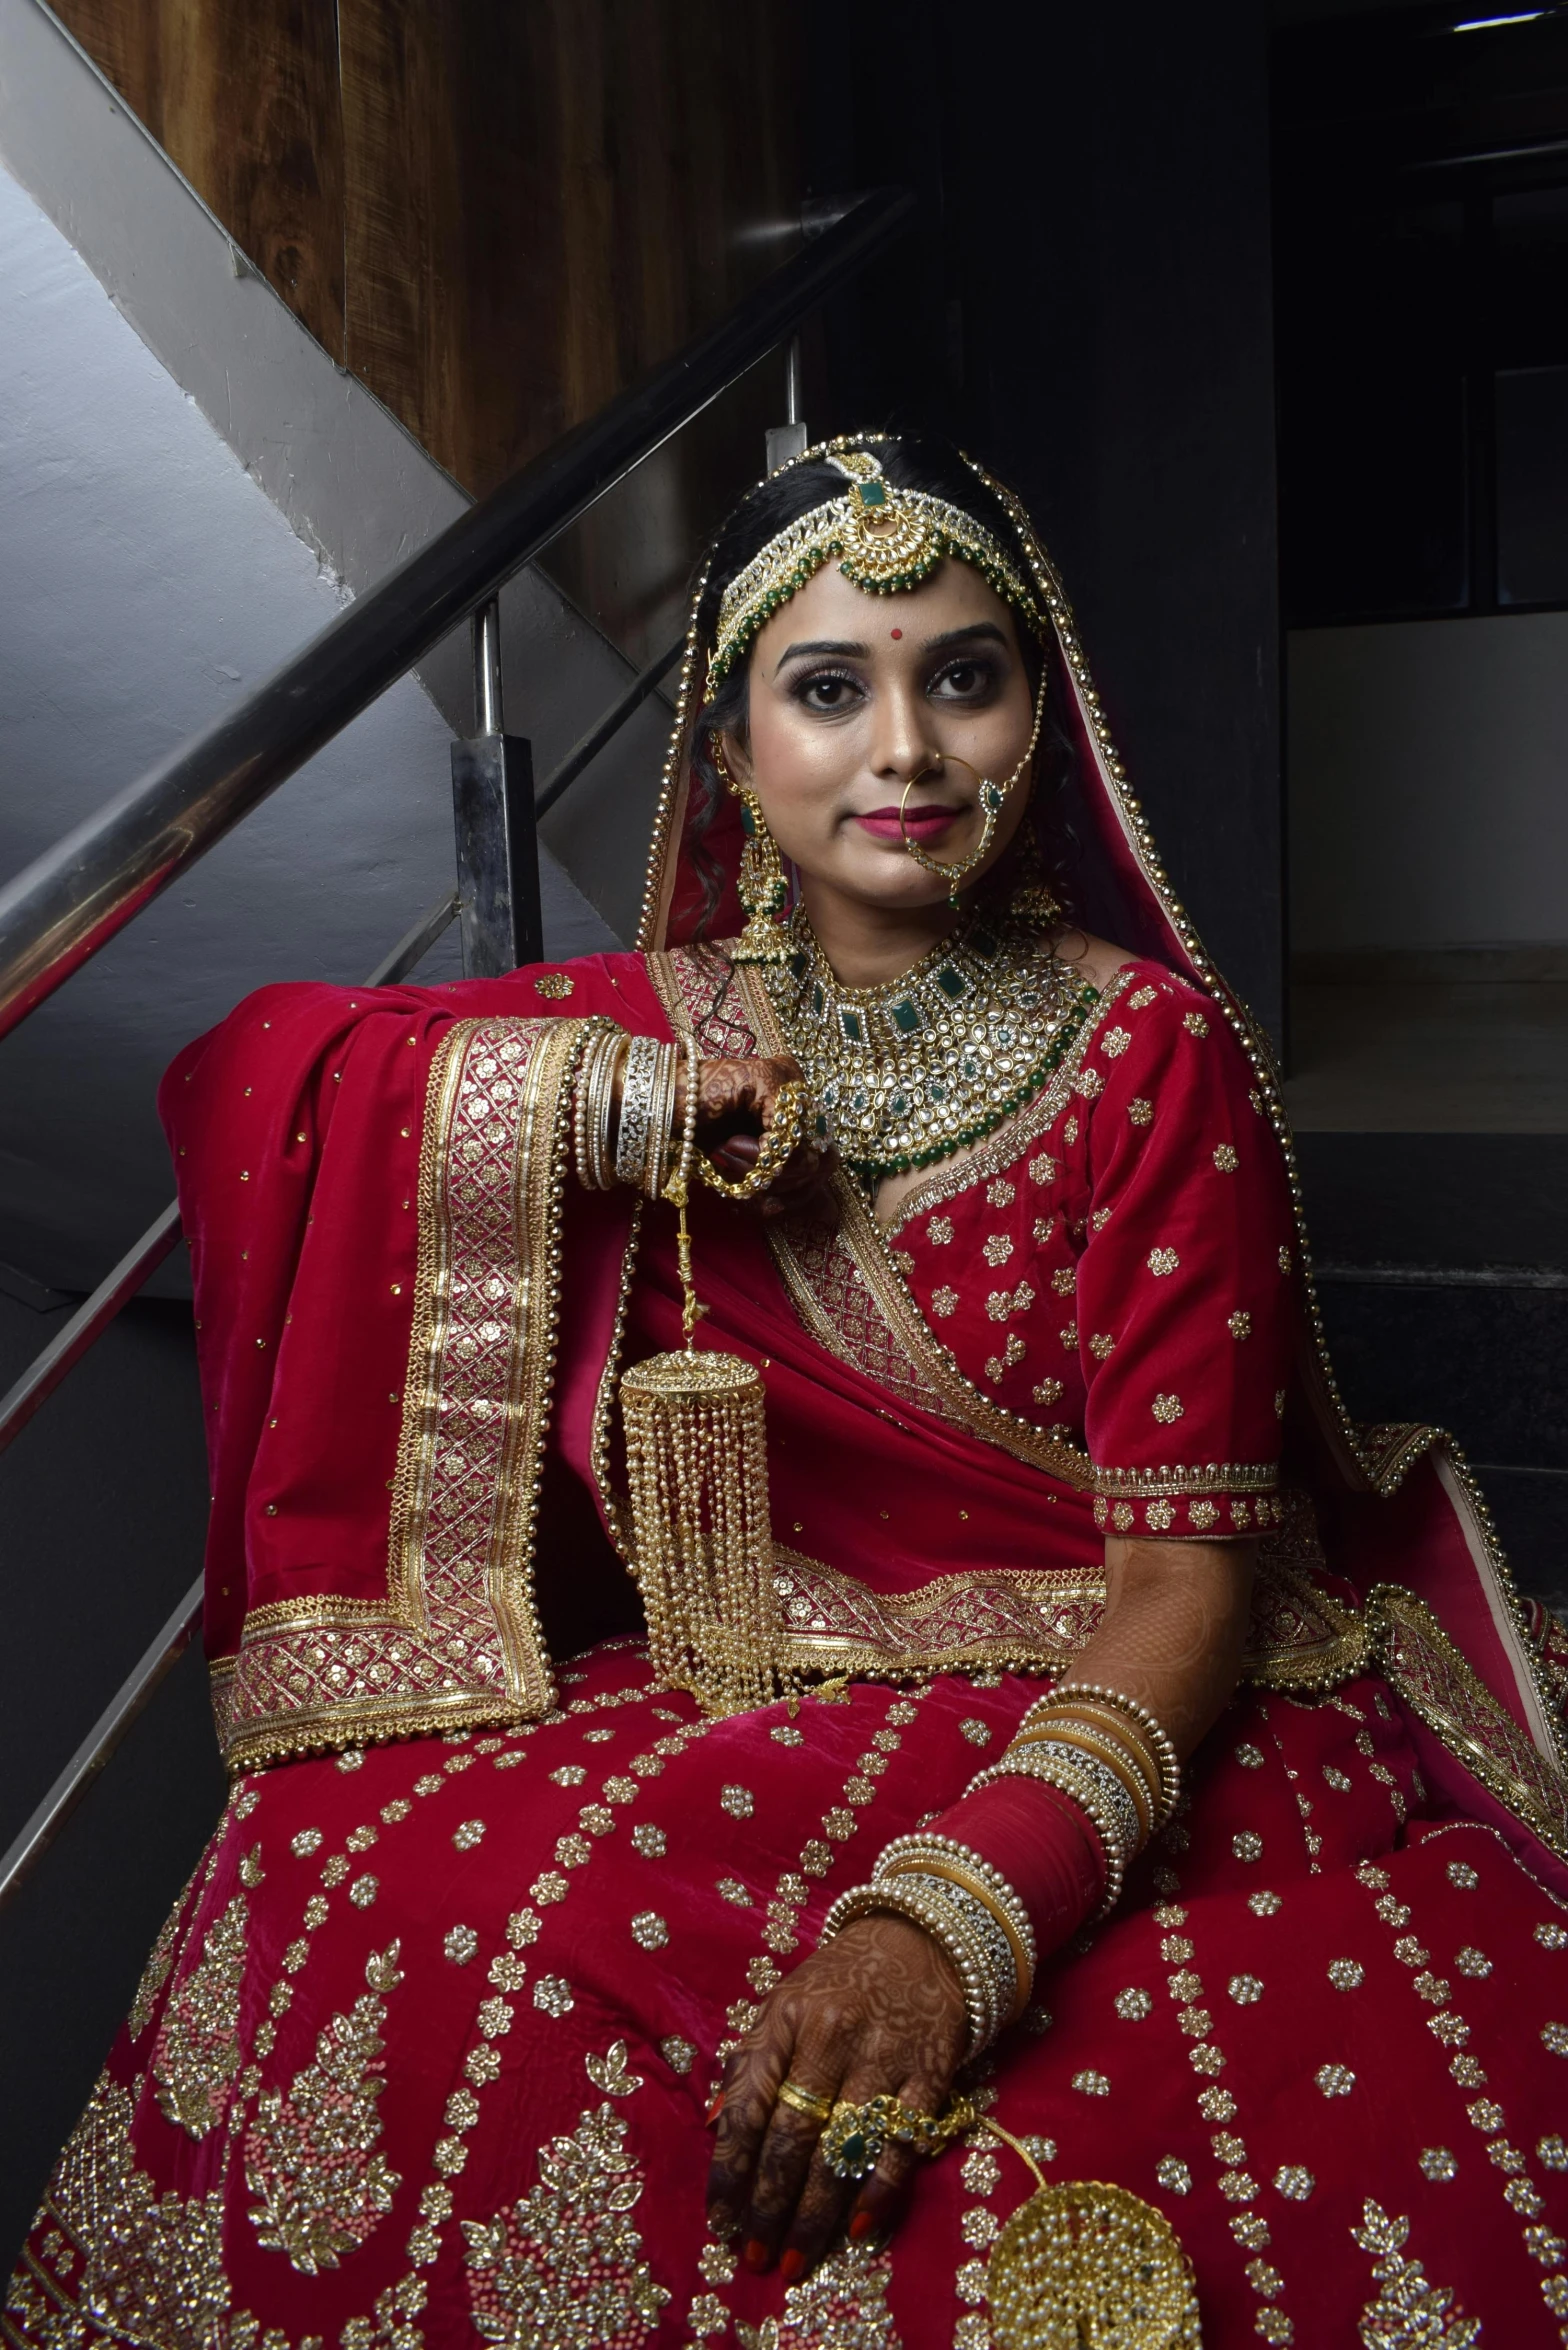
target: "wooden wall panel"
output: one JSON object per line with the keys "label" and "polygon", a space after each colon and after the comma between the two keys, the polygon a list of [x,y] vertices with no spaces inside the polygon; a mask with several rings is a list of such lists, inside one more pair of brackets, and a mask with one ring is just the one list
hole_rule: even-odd
{"label": "wooden wall panel", "polygon": [[343,358],[343,174],[335,12],[324,0],[245,0],[241,7],[218,0],[56,0],[56,11],[249,257],[335,358]]}
{"label": "wooden wall panel", "polygon": [[538,0],[507,11],[442,0],[409,11],[396,0],[339,0],[346,158],[347,362],[467,486],[482,491],[665,356],[785,250],[758,232],[800,211],[791,17],[781,0]]}
{"label": "wooden wall panel", "polygon": [[355,371],[466,486],[481,493],[670,352],[782,257],[801,204],[797,0],[335,0],[56,0],[62,18],[259,268],[329,351]]}

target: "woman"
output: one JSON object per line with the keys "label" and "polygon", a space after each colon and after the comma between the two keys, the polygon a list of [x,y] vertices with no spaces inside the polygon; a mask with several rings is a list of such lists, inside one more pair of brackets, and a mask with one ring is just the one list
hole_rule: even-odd
{"label": "woman", "polygon": [[[944,447],[871,435],[808,452],[741,501],[698,584],[639,951],[434,990],[268,989],[175,1063],[163,1095],[192,1251],[214,1477],[207,1637],[233,1796],[55,2177],[6,2305],[11,2343],[510,2345],[1078,2343],[1448,2343],[1568,2340],[1568,2154],[1556,2068],[1568,2049],[1568,1807],[1554,1661],[1515,1596],[1464,1468],[1430,1430],[1350,1428],[1314,1339],[1284,1126],[1266,1052],[1176,907],[1115,754],[1061,588],[1014,498]],[[1069,912],[1053,876],[1075,838]]]}

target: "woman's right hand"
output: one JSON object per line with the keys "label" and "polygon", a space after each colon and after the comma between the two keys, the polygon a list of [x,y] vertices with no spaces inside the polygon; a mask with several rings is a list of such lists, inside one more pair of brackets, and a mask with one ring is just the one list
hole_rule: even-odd
{"label": "woman's right hand", "polygon": [[[803,1082],[802,1070],[791,1055],[707,1059],[699,1062],[696,1143],[720,1174],[733,1181],[748,1175],[756,1161],[761,1136],[772,1127],[779,1095],[786,1084]],[[760,1197],[761,1214],[769,1218],[816,1203],[826,1207],[834,1154],[816,1140],[803,1141]],[[686,1068],[683,1060],[678,1091],[677,1122],[684,1117]]]}

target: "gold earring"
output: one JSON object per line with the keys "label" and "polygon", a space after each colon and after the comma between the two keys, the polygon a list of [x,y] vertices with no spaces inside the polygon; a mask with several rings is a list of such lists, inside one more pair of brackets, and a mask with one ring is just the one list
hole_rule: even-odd
{"label": "gold earring", "polygon": [[714,767],[729,791],[739,799],[745,839],[738,878],[738,893],[749,920],[730,957],[735,964],[783,963],[795,950],[780,920],[789,902],[789,882],[778,847],[767,826],[761,804],[750,789],[737,783],[728,770],[717,733],[710,737]]}
{"label": "gold earring", "polygon": [[1008,900],[1008,917],[1021,928],[1043,930],[1051,929],[1061,920],[1063,908],[1049,885],[1046,868],[1035,827],[1026,814],[1020,833],[1020,844],[1014,881]]}

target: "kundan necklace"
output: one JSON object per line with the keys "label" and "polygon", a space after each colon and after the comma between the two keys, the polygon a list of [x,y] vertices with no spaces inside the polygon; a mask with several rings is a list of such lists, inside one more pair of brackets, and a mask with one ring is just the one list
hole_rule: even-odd
{"label": "kundan necklace", "polygon": [[1038,934],[974,913],[895,982],[861,989],[844,986],[832,972],[801,909],[788,924],[793,952],[760,971],[790,1048],[802,1065],[813,1100],[816,1136],[835,1145],[846,1165],[866,1184],[933,1163],[988,1134],[1036,1094],[1071,1045],[1099,999],[1097,990],[1075,977]]}

